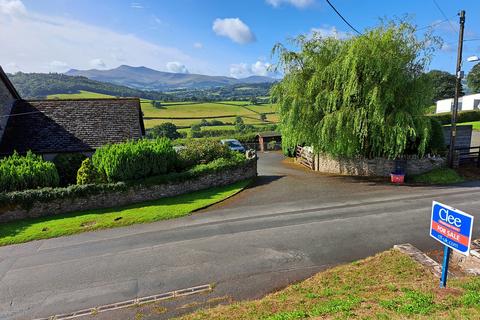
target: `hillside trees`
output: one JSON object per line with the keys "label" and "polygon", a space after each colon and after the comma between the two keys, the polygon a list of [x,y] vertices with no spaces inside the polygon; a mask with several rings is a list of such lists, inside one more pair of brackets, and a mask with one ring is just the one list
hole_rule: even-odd
{"label": "hillside trees", "polygon": [[[436,70],[432,70],[426,74],[431,82],[433,93],[432,103],[436,102],[436,101],[444,99],[453,98],[455,94],[456,79],[455,75],[449,73],[445,71]],[[463,91],[461,88],[460,94],[462,97]]]}
{"label": "hillside trees", "polygon": [[472,91],[474,93],[479,93],[480,91],[480,63],[478,63],[472,68],[467,77],[467,82],[468,86]]}
{"label": "hillside trees", "polygon": [[293,51],[278,43],[274,48],[274,52],[279,58],[278,68],[285,73],[284,79],[273,87],[272,96],[279,103],[284,149],[292,148],[298,144],[305,143],[313,146],[316,152],[325,152],[334,156],[353,157],[359,156],[395,158],[405,153],[413,153],[423,156],[429,143],[431,127],[429,119],[424,116],[426,108],[431,104],[431,87],[424,73],[437,40],[429,35],[422,39],[417,39],[414,27],[404,22],[395,23],[391,22],[367,31],[362,35],[345,39],[300,36],[293,43],[299,47],[299,51]]}

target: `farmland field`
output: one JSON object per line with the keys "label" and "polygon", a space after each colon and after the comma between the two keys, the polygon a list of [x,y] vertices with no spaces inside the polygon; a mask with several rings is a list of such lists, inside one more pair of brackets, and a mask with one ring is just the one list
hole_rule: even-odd
{"label": "farmland field", "polygon": [[[180,127],[188,127],[199,122],[204,118],[208,120],[216,119],[226,124],[231,124],[235,122],[235,117],[240,116],[243,120],[245,124],[262,125],[277,123],[279,120],[277,112],[277,106],[273,104],[250,105],[248,101],[231,101],[209,102],[162,102],[160,106],[155,107],[152,100],[141,99],[141,106],[144,116],[144,122],[147,129],[165,122],[170,122]],[[97,98],[114,98],[112,96],[86,91],[80,91],[79,93],[69,94],[57,94],[48,96],[49,99],[74,99]],[[266,114],[266,121],[262,121],[260,117],[262,113]],[[220,126],[224,129],[233,128],[233,126],[228,126]]]}
{"label": "farmland field", "polygon": [[104,94],[85,91],[80,91],[79,93],[69,94],[56,94],[50,95],[46,98],[51,99],[93,99],[110,98],[114,98],[113,96]]}

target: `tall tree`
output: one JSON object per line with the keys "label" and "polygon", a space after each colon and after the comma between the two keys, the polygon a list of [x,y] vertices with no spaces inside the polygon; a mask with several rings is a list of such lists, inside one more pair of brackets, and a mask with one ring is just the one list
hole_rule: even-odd
{"label": "tall tree", "polygon": [[285,76],[272,90],[273,97],[279,102],[283,147],[291,148],[300,143],[306,143],[313,146],[316,152],[325,152],[334,156],[354,157],[358,156],[371,157],[379,156],[393,158],[408,152],[424,155],[430,138],[431,123],[424,114],[431,103],[430,85],[424,71],[430,60],[432,51],[437,43],[436,39],[428,35],[421,39],[417,39],[414,26],[404,22],[396,23],[392,22],[367,31],[363,35],[346,39],[324,38],[319,35],[298,37],[295,41],[300,50],[295,52],[278,43],[274,48],[274,53],[278,54],[280,63],[277,68],[283,69]]}
{"label": "tall tree", "polygon": [[[431,83],[433,91],[433,102],[444,99],[453,98],[455,94],[456,79],[455,75],[453,75],[445,71],[437,70],[432,70],[426,74]],[[461,87],[460,96],[464,95],[463,90]]]}
{"label": "tall tree", "polygon": [[478,63],[472,68],[467,77],[467,82],[468,86],[473,93],[480,93],[480,63]]}

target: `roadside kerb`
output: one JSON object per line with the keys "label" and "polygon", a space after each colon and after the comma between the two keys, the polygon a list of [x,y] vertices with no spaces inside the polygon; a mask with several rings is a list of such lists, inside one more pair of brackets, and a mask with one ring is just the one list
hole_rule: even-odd
{"label": "roadside kerb", "polygon": [[154,295],[138,298],[91,308],[81,310],[69,313],[42,318],[34,319],[37,320],[64,320],[73,319],[89,315],[94,315],[103,312],[111,311],[155,302],[180,297],[212,291],[213,287],[210,283],[205,285],[202,285]]}

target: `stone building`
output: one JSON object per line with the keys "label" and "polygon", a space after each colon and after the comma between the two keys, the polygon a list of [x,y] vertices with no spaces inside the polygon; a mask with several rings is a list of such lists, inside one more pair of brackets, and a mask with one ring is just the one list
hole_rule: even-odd
{"label": "stone building", "polygon": [[13,85],[0,67],[0,155],[8,155],[16,151],[22,154],[30,150],[36,154],[42,155],[45,159],[50,160],[58,153],[82,153],[88,155],[92,153],[99,147],[103,145],[139,139],[145,135],[145,131],[139,98],[103,99],[56,100],[23,100],[15,89]]}

